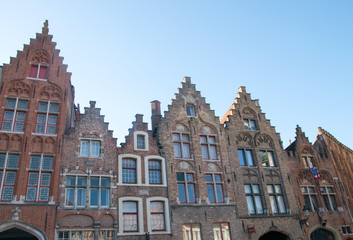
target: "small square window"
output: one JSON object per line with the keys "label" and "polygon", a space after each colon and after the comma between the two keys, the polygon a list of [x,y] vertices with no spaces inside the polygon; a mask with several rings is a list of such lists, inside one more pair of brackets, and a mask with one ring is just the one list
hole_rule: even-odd
{"label": "small square window", "polygon": [[250,130],[254,131],[257,130],[257,126],[256,125],[255,120],[248,119],[244,119],[244,124],[245,130]]}
{"label": "small square window", "polygon": [[187,116],[191,116],[194,117],[195,115],[195,109],[194,105],[188,104],[187,103],[186,108]]}

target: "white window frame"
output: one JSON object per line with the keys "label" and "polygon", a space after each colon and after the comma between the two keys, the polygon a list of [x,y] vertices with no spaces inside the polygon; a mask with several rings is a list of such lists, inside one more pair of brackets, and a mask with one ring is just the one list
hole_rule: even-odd
{"label": "white window frame", "polygon": [[[165,160],[164,158],[156,155],[149,155],[151,156],[147,156],[144,158],[145,174],[145,185],[147,185],[151,187],[155,186],[158,187],[162,187],[160,186],[166,187],[167,185],[166,167]],[[159,160],[161,163],[161,177],[162,183],[160,184],[150,184],[149,181],[149,165],[148,167],[149,160]]]}
{"label": "white window frame", "polygon": [[[79,139],[80,141],[80,157],[91,158],[101,158],[102,156],[102,141],[101,139],[93,138],[81,138]],[[99,142],[100,146],[99,147],[99,156],[93,156],[92,153],[92,142]],[[88,156],[86,155],[82,155],[82,143],[85,142],[89,142],[89,152]]]}
{"label": "white window frame", "polygon": [[[142,175],[141,168],[141,157],[137,155],[131,154],[120,154],[118,157],[118,181],[117,185],[143,186],[142,185],[142,180],[141,173]],[[123,179],[122,175],[123,171],[122,167],[123,159],[127,159],[125,158],[137,160],[136,161],[136,183],[123,183]]]}
{"label": "white window frame", "polygon": [[[37,80],[40,81],[47,81],[48,77],[49,69],[49,64],[38,63],[34,63],[30,62],[30,72],[33,65],[34,65],[38,66],[37,75],[36,73],[36,78],[30,77],[28,75],[27,79]],[[39,75],[41,65],[42,66],[47,68],[46,71],[46,77],[45,79],[39,78],[38,79]]]}
{"label": "white window frame", "polygon": [[[24,125],[26,121],[27,114],[29,105],[29,99],[26,98],[12,97],[5,96],[6,100],[5,106],[3,107],[4,109],[4,114],[2,118],[1,126],[0,130],[2,131],[0,132],[10,132],[23,133]],[[25,119],[23,122],[23,127],[22,131],[15,131],[14,129],[16,121],[17,113],[20,112],[25,114]],[[13,112],[13,116],[11,122],[11,129],[9,130],[2,130],[3,122],[4,122],[5,112]],[[16,100],[15,107],[13,108],[6,107],[6,104],[9,99],[11,99]],[[27,101],[27,108],[25,109],[19,109],[18,106],[19,101]],[[9,122],[8,120],[7,122]]]}
{"label": "white window frame", "polygon": [[[118,236],[125,235],[143,235],[145,234],[144,230],[143,213],[143,205],[142,198],[136,197],[122,197],[118,199],[119,205],[119,210],[118,208],[119,215],[119,227]],[[132,201],[137,202],[137,208],[138,231],[136,232],[124,232],[123,230],[124,225],[123,218],[123,202],[127,202],[128,201]]]}
{"label": "white window frame", "polygon": [[[34,135],[44,135],[57,136],[59,122],[60,110],[60,106],[61,102],[56,101],[52,101],[48,100],[49,101],[42,100],[38,100],[38,107],[36,111],[35,128],[33,134]],[[55,126],[55,134],[50,133],[46,133],[49,131],[47,131],[48,129],[49,115],[54,116],[54,114],[57,118]],[[38,115],[45,115],[44,133],[41,133],[37,132]],[[47,109],[45,112],[39,110],[39,104],[42,103],[46,103],[48,104]],[[50,106],[53,102],[53,104],[58,104],[58,112],[50,112]]]}
{"label": "white window frame", "polygon": [[[146,202],[147,216],[147,221],[148,225],[147,228],[150,235],[157,234],[167,234],[171,233],[170,230],[170,224],[169,205],[168,198],[162,197],[149,197],[151,198],[147,198]],[[151,214],[150,203],[155,201],[164,202],[164,212],[165,230],[163,231],[152,231],[151,222]]]}
{"label": "white window frame", "polygon": [[[134,134],[134,150],[137,151],[149,151],[149,146],[148,133],[143,131],[135,131]],[[143,135],[144,137],[145,144],[145,148],[141,149],[143,148],[138,148],[137,145],[137,136],[139,135]]]}

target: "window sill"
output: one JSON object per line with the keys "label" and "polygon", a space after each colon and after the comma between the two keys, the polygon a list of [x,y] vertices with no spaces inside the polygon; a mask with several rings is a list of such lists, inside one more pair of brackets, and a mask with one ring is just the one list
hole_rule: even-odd
{"label": "window sill", "polygon": [[179,160],[184,160],[189,161],[189,160],[193,161],[195,159],[191,158],[187,158],[177,157],[174,156],[174,159]]}
{"label": "window sill", "polygon": [[33,132],[32,135],[41,136],[46,136],[57,137],[57,134],[53,134],[41,133],[37,133]]}
{"label": "window sill", "polygon": [[0,130],[1,133],[9,133],[20,134],[24,134],[24,132],[11,131],[7,130]]}
{"label": "window sill", "polygon": [[39,81],[47,81],[47,79],[43,79],[28,77],[25,78],[27,79]]}
{"label": "window sill", "polygon": [[203,161],[212,162],[219,162],[222,160],[218,159],[203,159]]}

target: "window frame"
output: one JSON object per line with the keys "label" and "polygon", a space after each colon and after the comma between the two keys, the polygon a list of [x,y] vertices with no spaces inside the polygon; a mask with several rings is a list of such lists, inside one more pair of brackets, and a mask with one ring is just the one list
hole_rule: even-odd
{"label": "window frame", "polygon": [[[173,150],[174,154],[174,158],[181,159],[193,160],[193,157],[191,152],[191,148],[190,133],[188,132],[178,132],[174,131],[172,132]],[[176,144],[179,145],[180,153],[181,156],[176,156],[175,146]],[[187,147],[185,146],[188,146],[189,157],[185,153],[184,155],[184,151]],[[187,136],[188,140],[189,141],[184,141],[183,136]],[[178,140],[176,140],[175,141],[174,136],[178,136]]]}
{"label": "window frame", "polygon": [[[224,182],[222,176],[224,174],[220,173],[205,173],[205,179],[207,188],[208,200],[209,203],[214,204],[225,203],[224,188]],[[215,201],[211,201],[210,198],[209,186],[211,186],[213,197]],[[218,199],[219,197],[217,190],[218,190],[218,186],[222,187],[220,188],[222,197],[223,200]],[[209,176],[211,177],[211,181],[207,181],[207,176]],[[219,176],[220,180],[221,181],[216,181],[216,176]]]}
{"label": "window frame", "polygon": [[[38,107],[36,111],[37,115],[36,116],[36,121],[34,133],[36,135],[49,135],[56,136],[58,128],[57,127],[59,123],[60,109],[60,102],[56,101],[48,101],[38,100]],[[58,109],[57,112],[51,111],[51,106],[53,105],[58,105]],[[40,104],[47,104],[47,108],[45,111],[41,109],[40,108]],[[56,117],[56,121],[55,124],[51,123],[50,122],[50,117]],[[55,126],[55,130],[54,133],[49,132],[50,127],[52,127]],[[39,126],[43,126],[43,132],[39,131],[37,127]],[[44,116],[44,122],[38,121],[40,120],[39,116]]]}
{"label": "window frame", "polygon": [[[270,203],[272,211],[272,214],[278,215],[287,213],[287,209],[285,200],[284,196],[283,187],[282,188],[281,184],[267,184],[267,191],[270,199]],[[284,209],[284,211],[281,211],[280,202],[281,201],[282,201]],[[279,186],[280,192],[277,192],[276,187],[277,186],[278,188]],[[269,188],[271,188],[272,192],[269,191]],[[273,208],[273,205],[275,205],[276,209]],[[271,200],[271,196],[272,198],[273,200]],[[273,201],[273,203],[271,202]]]}
{"label": "window frame", "polygon": [[[151,198],[147,198],[146,202],[147,218],[147,230],[151,235],[154,234],[167,234],[171,232],[170,227],[170,222],[169,207],[168,198],[162,197],[149,197]],[[152,225],[151,212],[151,208],[150,206],[151,202],[163,202],[164,212],[164,223],[165,229],[163,230],[152,230]]]}
{"label": "window frame", "polygon": [[[243,119],[244,129],[247,131],[257,131],[259,130],[257,124],[256,120],[252,119],[250,119],[246,118],[248,119]],[[252,123],[253,123],[254,123],[255,128],[254,130],[251,124]]]}
{"label": "window frame", "polygon": [[[324,200],[324,204],[326,211],[337,211],[337,207],[336,192],[335,194],[333,185],[320,185],[320,193]],[[329,192],[328,190],[329,188],[332,189],[332,192]],[[324,189],[324,191],[321,190]],[[330,209],[327,208],[329,207]],[[335,203],[332,203],[333,202]]]}
{"label": "window frame", "polygon": [[[244,184],[244,190],[246,198],[247,206],[249,215],[264,215],[265,213],[263,197],[263,194],[261,190],[261,185],[257,183],[247,183],[249,184]],[[250,210],[248,202],[248,197],[250,197],[254,208],[255,213],[251,213]],[[258,209],[256,201],[256,197],[260,197],[259,198],[261,202],[261,206],[262,212],[259,212]],[[246,192],[245,187],[246,186],[250,186],[250,188],[251,192],[249,193]],[[258,193],[254,192],[253,186],[257,186],[259,190],[259,192]]]}
{"label": "window frame", "polygon": [[[222,222],[218,223],[213,223],[213,235],[215,240],[216,238],[217,237],[219,238],[216,239],[226,240],[231,240],[231,233],[230,229],[229,224],[228,222]],[[223,236],[224,234],[222,230],[223,230],[223,225],[227,225],[228,234],[229,238],[226,238]],[[220,239],[218,236],[215,236],[216,235],[215,228],[216,225],[218,225],[220,230]]]}
{"label": "window frame", "polygon": [[[148,132],[142,131],[135,131],[133,137],[134,135],[134,150],[137,151],[149,151],[149,136]],[[139,148],[138,145],[138,136],[144,136],[144,148]]]}
{"label": "window frame", "polygon": [[[144,164],[145,170],[144,168],[145,174],[145,185],[152,187],[154,186],[157,187],[166,187],[167,185],[166,166],[165,160],[163,157],[156,155],[149,155],[144,158]],[[161,165],[160,163],[161,169],[160,168],[161,175],[161,182],[160,184],[154,183],[150,183],[149,168],[149,161],[160,161]]]}
{"label": "window frame", "polygon": [[[311,185],[301,185],[300,188],[301,188],[301,192],[303,196],[305,205],[308,209],[309,211],[314,212],[318,210],[319,209],[318,200],[318,195],[315,189],[315,186]],[[305,199],[307,198],[309,201],[309,206],[307,206],[307,202]],[[315,199],[316,203],[317,204],[314,204],[312,199]],[[303,189],[306,189],[306,192],[303,192]],[[309,191],[309,189],[311,189],[314,191]]]}
{"label": "window frame", "polygon": [[[205,161],[220,161],[220,157],[218,153],[219,153],[218,148],[217,135],[215,134],[201,134],[200,136],[200,141],[202,160]],[[207,153],[208,155],[206,159],[204,155],[204,154],[203,147],[206,147]],[[212,153],[211,149],[213,149],[214,147],[216,158],[212,158]],[[203,138],[207,141],[203,142],[201,139]],[[210,139],[214,139],[212,143],[210,140]]]}
{"label": "window frame", "polygon": [[[48,155],[41,153],[43,154],[34,154],[30,155],[30,165],[28,169],[28,175],[26,189],[26,193],[25,202],[47,202],[51,201],[50,198],[50,189],[52,182],[53,178],[53,174],[54,168],[53,170],[55,160],[53,155]],[[31,161],[35,157],[40,157],[40,160],[38,168],[32,168],[31,166],[33,162]],[[50,178],[49,181],[49,185],[42,185],[43,179],[43,174],[49,174]],[[51,169],[45,169],[44,167],[45,162],[45,158],[51,158]],[[48,193],[47,200],[40,200],[41,197],[41,193],[43,189],[47,189]],[[35,187],[35,196],[34,200],[29,199],[28,197],[30,196],[29,189],[34,189]],[[30,184],[31,176],[31,174],[37,174],[36,184]]]}
{"label": "window frame", "polygon": [[194,104],[186,104],[185,108],[186,112],[186,116],[189,117],[196,117],[196,109]]}
{"label": "window frame", "polygon": [[[118,231],[119,229],[118,235],[140,235],[144,234],[144,228],[143,209],[142,198],[136,197],[121,197],[118,199],[119,207],[118,211],[119,215],[119,220],[118,222],[119,226]],[[129,232],[124,231],[124,227],[123,208],[123,203],[126,202],[136,202],[137,204],[137,231],[132,232],[128,231]]]}
{"label": "window frame", "polygon": [[[19,170],[18,166],[20,158],[20,154],[16,154],[8,152],[0,152],[0,155],[5,155],[4,158],[3,166],[1,167],[0,165],[0,174],[1,172],[0,179],[0,201],[3,202],[11,202],[13,199],[14,194],[16,185],[17,173],[18,169]],[[9,167],[9,162],[10,156],[17,156],[17,159],[16,168],[12,167]],[[4,199],[5,188],[12,188],[11,199]],[[15,173],[14,178],[13,184],[8,184],[6,183],[8,174],[9,172],[11,173]]]}
{"label": "window frame", "polygon": [[314,167],[313,162],[313,155],[302,155],[302,161],[304,165],[305,168],[312,168]]}
{"label": "window frame", "polygon": [[[80,157],[91,158],[101,158],[102,156],[102,141],[101,139],[91,138],[80,138]],[[99,143],[99,147],[98,148],[99,154],[97,155],[93,154],[93,153],[95,150],[93,146],[95,143]],[[85,143],[88,143],[88,154],[85,154],[83,150],[86,152],[86,147],[83,147],[84,142]]]}
{"label": "window frame", "polygon": [[[49,68],[49,64],[37,63],[30,63],[30,70],[29,74],[27,78],[29,79],[43,81],[47,81],[48,79]],[[37,70],[36,77],[32,77],[31,75],[32,69],[33,66],[37,66],[38,69]],[[42,67],[45,68],[45,78],[40,78],[40,71]]]}
{"label": "window frame", "polygon": [[[254,162],[254,157],[253,150],[248,148],[238,148],[237,151],[238,155],[239,163],[241,167],[256,167],[255,160]],[[251,166],[249,163],[247,152],[250,151],[250,153],[252,160],[251,158],[252,164]],[[244,165],[241,164],[241,161],[239,153],[241,150],[244,162]]]}
{"label": "window frame", "polygon": [[198,239],[202,239],[202,233],[201,224],[199,223],[186,223],[182,224],[182,230],[183,240],[185,240],[190,239],[186,237],[185,239],[184,225],[185,226],[190,226],[190,232],[191,240],[195,240],[194,237],[193,226],[198,226],[200,230],[200,238]]}
{"label": "window frame", "polygon": [[[141,162],[141,158],[139,155],[131,154],[122,154],[118,155],[118,181],[117,185],[124,185],[129,186],[127,185],[134,186],[142,186],[142,179]],[[124,183],[123,180],[123,166],[122,168],[123,160],[126,159],[131,159],[136,160],[136,183]],[[146,173],[146,164],[145,166],[145,175]],[[146,162],[146,157],[145,160]]]}
{"label": "window frame", "polygon": [[[178,195],[178,202],[181,204],[196,204],[198,200],[197,201],[196,190],[196,182],[194,177],[195,173],[196,172],[176,172],[176,180]],[[179,185],[183,185],[184,187],[185,202],[183,202],[180,200]],[[192,186],[193,186],[193,192],[195,199],[195,201],[191,201],[189,195],[189,185]],[[179,181],[177,176],[179,175],[177,174],[183,174],[184,181]],[[192,175],[192,181],[189,181],[188,179],[188,175]]]}
{"label": "window frame", "polygon": [[[16,97],[6,97],[6,102],[4,107],[4,113],[2,118],[1,129],[2,132],[10,132],[23,133],[26,120],[26,116],[28,111],[29,101],[29,99]],[[27,103],[26,109],[23,109],[19,108],[19,102],[22,101],[26,101]],[[14,108],[7,106],[7,104],[9,100],[15,100],[15,104]],[[11,125],[10,130],[4,129],[4,123],[9,123],[10,121]],[[22,123],[22,127],[21,131],[14,130],[16,129],[16,124],[18,123]],[[24,118],[23,121],[21,121],[17,120],[18,114],[24,114]],[[12,113],[12,118],[11,120],[7,119],[5,119],[6,115],[6,113]]]}

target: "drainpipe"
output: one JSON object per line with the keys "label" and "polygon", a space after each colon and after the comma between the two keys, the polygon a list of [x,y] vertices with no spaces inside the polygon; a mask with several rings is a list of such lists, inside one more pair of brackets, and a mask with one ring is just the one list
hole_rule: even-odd
{"label": "drainpipe", "polygon": [[353,220],[349,207],[344,193],[342,184],[340,180],[338,178],[338,182],[340,189],[340,190],[342,194],[346,207],[348,211],[348,213],[350,217],[351,222],[353,223]]}

